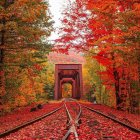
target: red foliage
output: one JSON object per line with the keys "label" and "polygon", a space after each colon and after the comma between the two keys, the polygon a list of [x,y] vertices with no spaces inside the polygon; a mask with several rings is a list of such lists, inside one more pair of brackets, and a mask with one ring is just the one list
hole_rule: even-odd
{"label": "red foliage", "polygon": [[[125,140],[136,140],[140,138],[139,134],[137,134],[133,132],[122,126],[119,125],[121,124],[118,124],[112,121],[111,120],[104,117],[95,113],[85,109],[83,109],[84,114],[83,114],[81,118],[83,123],[82,124],[79,131],[80,137],[78,138],[82,139],[80,140],[85,139],[87,140],[94,139],[104,138],[108,136],[112,137],[112,139],[117,140],[119,140],[121,138]],[[84,132],[89,132],[85,134]]]}
{"label": "red foliage", "polygon": [[42,67],[38,64],[34,64],[34,68],[39,71],[43,70],[42,69]]}
{"label": "red foliage", "polygon": [[[119,138],[130,140],[136,140],[140,138],[139,134],[137,134],[122,126],[102,116],[83,108],[82,111],[81,122],[82,122],[77,130],[79,139],[81,140],[85,139],[87,140],[103,138],[105,136],[110,136],[117,140],[121,139]],[[37,122],[24,128],[17,132],[13,133],[10,135],[4,138],[5,139],[31,139],[29,140],[38,139],[62,139],[65,134],[66,134],[67,130],[67,124],[67,116],[65,111],[63,107],[62,109],[57,112],[56,113],[45,118],[44,119]],[[10,115],[6,116],[6,119],[4,118],[1,118],[0,121],[2,121],[2,124],[4,123],[8,125],[7,128],[13,123],[17,125],[18,123],[16,122],[22,122],[25,117],[23,116],[26,116],[26,121],[36,116],[44,114],[44,108],[46,112],[48,112],[61,105],[59,104],[49,104],[51,105],[46,105],[43,109],[37,112],[35,112],[29,113],[29,109],[25,108],[26,109],[20,112],[20,117],[18,112],[16,112],[10,116]],[[139,119],[137,116],[128,114],[124,114],[124,112],[117,111],[106,106],[97,105],[89,104],[88,102],[87,106],[92,107],[105,113],[109,115],[115,116],[122,121],[124,121],[130,123],[136,127],[135,125],[136,123],[139,128]],[[75,102],[66,102],[67,106],[73,119],[74,118],[76,117],[79,111],[79,108]],[[74,139],[74,135],[72,133],[69,138],[69,140]],[[6,121],[6,120],[10,120],[10,123]],[[5,129],[3,124],[1,127]],[[5,119],[3,121],[1,119]],[[25,113],[24,115],[22,114]],[[123,118],[125,117],[126,119]],[[135,122],[134,120],[135,117]]]}
{"label": "red foliage", "polygon": [[10,129],[21,124],[33,119],[46,113],[48,113],[54,109],[60,106],[61,103],[55,103],[53,104],[47,104],[43,106],[43,109],[33,112],[30,112],[30,110],[32,106],[31,104],[31,106],[19,108],[19,109],[10,114],[4,115],[6,116],[1,116],[0,118],[0,122],[1,126],[0,129],[0,133],[5,131],[6,130]]}
{"label": "red foliage", "polygon": [[1,77],[4,73],[4,71],[0,71],[0,75]]}
{"label": "red foliage", "polygon": [[115,117],[121,121],[124,121],[124,123],[128,123],[128,124],[137,128],[140,129],[140,119],[139,115],[136,115],[128,113],[123,111],[119,111],[115,109],[105,105],[101,105],[97,104],[96,105],[90,104],[85,104],[90,107],[106,114],[107,115],[111,115],[111,114],[115,116],[117,116]]}
{"label": "red foliage", "polygon": [[[88,54],[94,54],[93,58],[97,60],[103,67],[104,71],[101,73],[100,72],[102,84],[104,84],[108,90],[112,87],[112,93],[114,93],[114,88],[115,86],[116,104],[117,106],[123,100],[120,100],[121,93],[127,95],[134,89],[131,86],[131,81],[138,83],[139,81],[139,62],[135,62],[140,58],[138,58],[139,52],[136,52],[136,50],[139,50],[139,30],[140,32],[139,26],[140,22],[139,21],[139,5],[138,1],[128,0],[124,1],[116,0],[77,0],[70,4],[68,8],[64,10],[64,17],[62,20],[63,26],[60,31],[61,36],[57,41],[55,47],[57,51],[68,54],[68,53],[71,48],[79,52],[84,52]],[[125,89],[123,84],[125,80]],[[126,87],[129,87],[128,90],[126,90]],[[139,88],[135,89],[139,91]],[[97,54],[95,57],[95,52]],[[130,66],[132,70],[130,70]],[[130,104],[127,106],[131,106]]]}

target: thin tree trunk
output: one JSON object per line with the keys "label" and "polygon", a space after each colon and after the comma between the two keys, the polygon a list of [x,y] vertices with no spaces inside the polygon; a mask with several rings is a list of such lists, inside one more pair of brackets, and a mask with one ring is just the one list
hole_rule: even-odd
{"label": "thin tree trunk", "polygon": [[116,63],[114,62],[115,60],[114,52],[111,53],[111,54],[113,62],[113,73],[115,81],[115,89],[116,101],[117,109],[120,109],[119,104],[120,106],[121,100],[119,94],[119,81],[120,79],[119,74],[116,68]]}
{"label": "thin tree trunk", "polygon": [[[5,82],[4,71],[3,65],[4,63],[4,52],[5,38],[5,30],[4,28],[1,32],[1,36],[0,49],[0,72],[1,70],[0,79],[0,91],[1,89],[0,96],[0,104],[2,104],[2,97],[5,93],[5,84],[4,80]],[[6,21],[5,16],[1,21],[1,22],[4,26],[6,23]],[[5,10],[7,6],[7,0],[5,0],[4,7]]]}

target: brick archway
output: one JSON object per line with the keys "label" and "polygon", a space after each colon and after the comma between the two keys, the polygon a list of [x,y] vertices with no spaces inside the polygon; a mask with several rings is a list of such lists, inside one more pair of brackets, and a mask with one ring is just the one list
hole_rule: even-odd
{"label": "brick archway", "polygon": [[83,88],[82,71],[82,65],[80,64],[56,64],[55,67],[55,97],[54,95],[55,100],[61,99],[62,97],[62,84],[65,83],[71,83],[72,85],[72,98],[79,99],[81,98],[83,92]]}

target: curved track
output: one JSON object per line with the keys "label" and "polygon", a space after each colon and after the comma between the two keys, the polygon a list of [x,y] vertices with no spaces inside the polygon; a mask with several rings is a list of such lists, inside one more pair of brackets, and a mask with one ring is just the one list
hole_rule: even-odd
{"label": "curved track", "polygon": [[[0,133],[0,138],[4,138],[10,135],[11,134],[18,132],[22,129],[28,126],[35,124],[35,123],[41,121],[39,120],[44,121],[44,119],[54,114],[55,113],[56,113],[63,108],[64,109],[65,109],[67,117],[67,123],[66,128],[67,126],[66,130],[68,128],[67,132],[65,133],[62,139],[63,140],[64,140],[68,139],[70,135],[74,135],[74,137],[76,140],[80,140],[78,138],[77,128],[79,125],[80,120],[80,116],[82,112],[81,106],[77,101],[73,99],[68,99],[70,100],[65,99],[64,102],[64,104],[60,107],[50,112],[36,118],[30,121],[28,121],[24,123],[21,125],[15,127],[2,133]],[[70,109],[72,109],[67,107],[67,103],[71,101],[74,102],[75,102],[77,106],[78,113],[76,112],[77,113],[75,117],[73,119],[71,112],[70,114]]]}
{"label": "curved track", "polygon": [[[61,139],[64,140],[71,139],[71,135],[72,137],[72,139],[79,140],[81,140],[81,136],[84,135],[85,135],[86,131],[79,131],[83,128],[81,127],[86,127],[89,125],[83,121],[84,116],[87,122],[91,120],[95,124],[99,125],[99,128],[94,128],[95,127],[90,125],[93,125],[89,123],[90,127],[91,130],[94,129],[94,131],[90,131],[91,135],[97,131],[98,131],[97,129],[101,132],[102,127],[100,127],[100,125],[104,126],[103,125],[101,121],[101,125],[100,123],[100,118],[99,121],[97,116],[105,121],[109,122],[112,121],[110,125],[114,125],[114,122],[125,130],[137,133],[140,133],[140,130],[122,122],[119,120],[103,113],[78,102],[77,100],[71,98],[69,99],[64,99],[63,104],[62,106],[44,115],[32,120],[25,123],[7,131],[4,131],[6,132],[0,134],[0,138],[3,138],[9,135],[14,132],[16,132],[25,127],[33,124],[36,125],[35,121],[36,122],[40,121],[44,121],[44,119],[54,114],[58,112],[59,110],[63,109],[63,116],[65,116],[65,120],[60,117],[61,119],[57,120],[64,123],[65,124],[67,124],[64,127],[64,131],[61,131]],[[116,128],[112,128],[115,129],[112,131],[117,131],[117,129]],[[54,120],[58,118],[56,117],[52,119]],[[101,136],[101,140],[103,138],[105,138]],[[81,121],[82,119],[82,124],[81,125]],[[60,116],[62,115],[60,112]],[[90,114],[89,116],[86,114]],[[65,113],[66,110],[66,115]],[[54,124],[57,125],[59,124]],[[128,129],[130,130],[127,130]],[[62,133],[63,132],[65,133]]]}
{"label": "curved track", "polygon": [[75,101],[78,106],[79,110],[78,114],[76,114],[78,115],[74,117],[76,118],[73,118],[66,104],[66,100],[65,102],[65,106],[67,114],[69,121],[68,122],[69,128],[67,132],[63,138],[61,139],[63,140],[67,140],[70,135],[73,134],[74,134],[75,140],[79,140],[77,130],[76,130],[79,125],[81,113],[82,113],[82,109],[80,104],[75,100],[74,99],[70,99],[71,101]]}

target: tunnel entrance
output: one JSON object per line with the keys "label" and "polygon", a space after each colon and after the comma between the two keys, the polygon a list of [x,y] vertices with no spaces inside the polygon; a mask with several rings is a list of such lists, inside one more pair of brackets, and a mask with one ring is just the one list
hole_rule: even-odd
{"label": "tunnel entrance", "polygon": [[72,88],[71,95],[72,98],[79,99],[81,98],[83,90],[83,86],[82,73],[82,65],[80,64],[56,64],[55,67],[55,94],[54,98],[57,100],[62,98],[63,86],[66,82],[67,83],[71,84]]}

